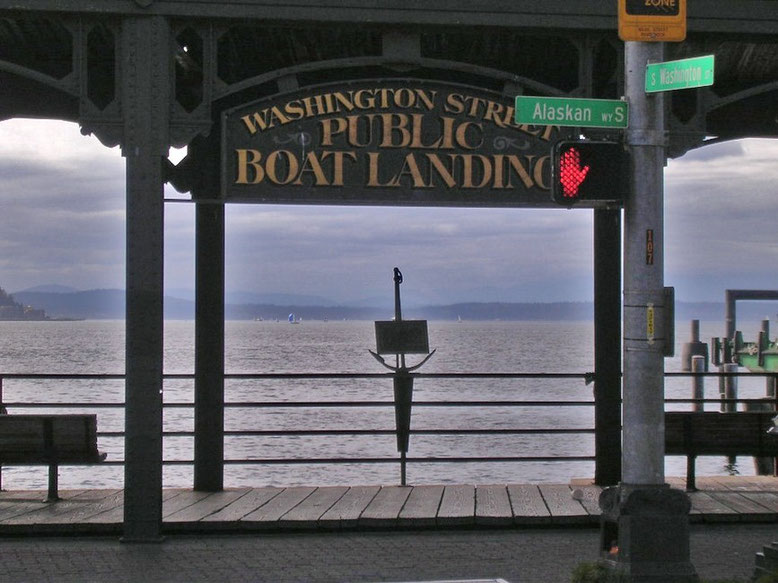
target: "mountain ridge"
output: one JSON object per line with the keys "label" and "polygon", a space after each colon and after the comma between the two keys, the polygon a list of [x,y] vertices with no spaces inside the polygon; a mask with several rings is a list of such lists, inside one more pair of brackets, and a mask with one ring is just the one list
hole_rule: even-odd
{"label": "mountain ridge", "polygon": [[[593,302],[563,302],[462,302],[450,304],[404,307],[403,316],[410,319],[453,320],[587,320],[593,318]],[[125,315],[125,291],[118,289],[98,289],[72,292],[23,291],[12,294],[16,301],[42,309],[53,318],[96,319],[123,319]],[[294,303],[229,303],[225,304],[225,318],[229,320],[284,319],[292,312],[305,320],[363,320],[390,319],[393,315],[393,305],[379,306],[309,305]],[[677,301],[676,306],[676,319],[724,320],[724,302],[689,302]],[[164,299],[165,319],[194,320],[194,304],[192,300],[166,295]],[[774,301],[766,314],[765,307],[753,304],[744,304],[738,308],[738,316],[745,319],[758,319],[775,314],[776,305]],[[284,294],[274,294],[283,300]]]}

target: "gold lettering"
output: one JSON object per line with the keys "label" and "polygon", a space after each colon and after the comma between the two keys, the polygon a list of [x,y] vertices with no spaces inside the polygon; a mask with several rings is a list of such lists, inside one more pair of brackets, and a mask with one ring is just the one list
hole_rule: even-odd
{"label": "gold lettering", "polygon": [[[354,108],[354,104],[351,98],[353,95],[353,91],[348,91],[349,95],[347,96],[340,92],[335,92],[334,96],[337,103],[343,105],[348,111],[352,111]],[[340,108],[337,109],[340,111]]]}
{"label": "gold lettering", "polygon": [[[519,126],[519,130],[529,135],[536,136],[540,134],[542,126],[531,126],[524,124]],[[530,127],[535,128],[534,130],[531,130]]]}
{"label": "gold lettering", "polygon": [[367,152],[369,164],[368,180],[367,187],[377,187],[398,186],[398,184],[391,180],[385,184],[381,184],[379,181],[379,152]]}
{"label": "gold lettering", "polygon": [[333,137],[337,135],[342,134],[346,131],[348,125],[346,119],[342,118],[332,118],[328,119],[320,120],[321,134],[321,145],[326,147],[329,146],[333,146]]}
{"label": "gold lettering", "polygon": [[455,119],[450,117],[442,117],[443,127],[443,134],[442,139],[439,143],[439,149],[454,149],[453,140],[453,130]]}
{"label": "gold lettering", "polygon": [[[348,124],[348,144],[355,147],[367,147],[372,142],[373,136],[373,119],[375,118],[375,114],[368,114],[361,116],[354,115],[350,116],[347,116]],[[365,139],[364,143],[360,143],[359,138],[359,130],[360,126],[359,122],[360,118],[366,119],[367,123],[363,124],[365,131]]]}
{"label": "gold lettering", "polygon": [[541,138],[545,141],[550,141],[552,132],[556,131],[558,129],[557,126],[546,126],[543,134]]}
{"label": "gold lettering", "polygon": [[394,102],[398,107],[405,108],[409,108],[413,107],[415,103],[415,99],[414,94],[410,89],[405,88],[401,88],[394,91]]}
{"label": "gold lettering", "polygon": [[277,118],[282,125],[289,123],[291,120],[283,114],[278,106],[273,106],[270,111],[271,114],[270,119],[270,128],[275,126],[274,122],[274,118]]}
{"label": "gold lettering", "polygon": [[[474,150],[483,146],[483,130],[481,124],[474,122],[463,122],[457,127],[456,134],[456,143],[462,148]],[[467,139],[467,131],[470,126],[477,128],[477,133],[480,137],[477,143],[470,145]]]}
{"label": "gold lettering", "polygon": [[284,110],[289,117],[290,120],[297,120],[302,119],[305,115],[305,110],[300,101],[298,100],[293,100],[286,103],[284,107]]}
{"label": "gold lettering", "polygon": [[265,117],[260,116],[260,112],[254,112],[253,114],[244,116],[241,118],[251,135],[254,135],[258,130],[257,126],[259,126],[259,130],[264,130],[268,127],[267,120],[267,108],[263,112]]}
{"label": "gold lettering", "polygon": [[482,99],[477,97],[467,97],[466,100],[470,102],[470,108],[467,115],[471,117],[479,117],[478,111],[480,106],[486,102]]}
{"label": "gold lettering", "polygon": [[503,162],[505,156],[501,154],[493,156],[494,174],[494,182],[491,188],[500,189],[506,188],[503,181],[503,175],[504,169]]}
{"label": "gold lettering", "polygon": [[372,109],[375,104],[375,99],[370,90],[360,90],[354,93],[354,102],[356,106],[360,109]]}
{"label": "gold lettering", "polygon": [[[269,180],[275,184],[280,185],[290,184],[298,174],[299,167],[299,163],[293,153],[286,150],[278,150],[268,154],[265,166],[265,171]],[[283,155],[286,159],[287,164],[285,169],[286,175],[283,179],[279,178],[279,158]]]}
{"label": "gold lettering", "polygon": [[[456,185],[456,180],[454,176],[453,171],[448,169],[440,159],[438,155],[433,153],[427,153],[426,156],[430,163],[430,186],[433,186],[432,171],[434,169],[439,177],[442,178],[448,188],[454,188]],[[452,167],[456,155],[449,155],[449,158],[452,162]]]}
{"label": "gold lettering", "polygon": [[550,163],[550,155],[538,157],[534,167],[533,174],[535,183],[538,187],[544,190],[550,190],[550,184],[546,180],[548,173],[544,172],[544,168]]}
{"label": "gold lettering", "polygon": [[305,173],[312,172],[314,179],[313,186],[328,186],[329,183],[324,173],[324,171],[314,151],[310,151],[306,156],[294,182],[295,185],[303,185],[303,177]]}
{"label": "gold lettering", "polygon": [[[462,155],[463,167],[462,188],[482,188],[492,179],[492,166],[489,158],[483,155],[466,154]],[[474,173],[474,168],[473,161],[478,159],[481,163],[482,174],[481,172],[481,182],[477,185],[473,183]]]}
{"label": "gold lettering", "polygon": [[451,93],[447,95],[444,107],[444,111],[447,113],[460,114],[464,112],[465,108],[462,95],[455,93]]}
{"label": "gold lettering", "polygon": [[333,174],[331,186],[344,186],[344,160],[346,155],[352,160],[357,161],[357,156],[355,152],[345,151],[326,151],[322,153],[322,160],[326,160],[329,156],[333,156],[334,160],[333,167]]}
{"label": "gold lettering", "polygon": [[416,95],[420,101],[424,104],[428,111],[433,111],[437,92],[433,90],[428,93],[421,89],[416,89]]}
{"label": "gold lettering", "polygon": [[515,114],[513,106],[510,106],[505,109],[504,116],[502,122],[503,125],[500,127],[514,127],[514,128],[518,127],[515,121]]}
{"label": "gold lettering", "polygon": [[[260,164],[261,154],[258,150],[250,149],[236,149],[237,159],[237,178],[235,181],[236,184],[258,184],[264,179],[264,170]],[[253,168],[254,174],[253,178],[249,181],[249,166]]]}
{"label": "gold lettering", "polygon": [[[382,122],[382,140],[379,147],[384,148],[398,148],[407,147],[411,140],[411,133],[407,128],[409,119],[407,115],[403,114],[386,113],[380,115]],[[395,143],[394,138],[396,134],[399,138],[399,142]]]}
{"label": "gold lettering", "polygon": [[484,115],[484,121],[491,121],[499,127],[504,128],[507,126],[503,124],[503,121],[500,117],[506,107],[501,104],[497,103],[493,101],[488,101],[486,111]]}
{"label": "gold lettering", "polygon": [[428,145],[423,144],[422,128],[423,129],[424,114],[411,114],[412,124],[411,123],[412,130],[412,139],[409,145],[410,148],[425,149],[439,149],[442,140],[441,136],[434,142]]}
{"label": "gold lettering", "polygon": [[[510,166],[516,173],[520,177],[526,188],[531,188],[533,184],[532,178],[517,155],[508,155],[508,159]],[[508,182],[508,186],[512,189],[512,185],[509,175]],[[532,156],[528,156],[528,161],[531,165]]]}
{"label": "gold lettering", "polygon": [[406,156],[402,167],[392,181],[394,186],[400,186],[401,179],[406,176],[410,177],[414,188],[423,188],[427,187],[424,181],[413,153],[406,154]]}

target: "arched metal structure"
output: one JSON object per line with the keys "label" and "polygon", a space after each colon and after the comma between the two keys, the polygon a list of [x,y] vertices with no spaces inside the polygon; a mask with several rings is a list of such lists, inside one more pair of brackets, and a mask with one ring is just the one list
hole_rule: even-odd
{"label": "arched metal structure", "polygon": [[[622,45],[616,36],[616,3],[561,0],[450,2],[409,1],[346,3],[334,0],[308,0],[294,4],[275,0],[115,0],[62,2],[58,0],[0,0],[0,118],[39,117],[73,121],[108,145],[120,145],[127,164],[127,275],[125,540],[155,541],[161,534],[163,184],[168,181],[198,198],[211,198],[218,189],[218,117],[226,109],[270,95],[328,81],[395,76],[469,83],[510,96],[521,92],[617,99],[622,93]],[[773,0],[696,0],[689,8],[688,41],[667,47],[667,59],[710,53],[716,54],[716,86],[702,90],[673,94],[669,100],[669,156],[678,156],[710,139],[725,140],[749,136],[778,137],[778,3]],[[221,488],[220,401],[223,390],[223,206],[198,204],[197,219],[196,454],[195,486],[207,490]],[[595,217],[596,245],[617,248],[620,230],[618,211],[598,210]],[[619,289],[599,289],[599,310],[618,319]],[[598,388],[618,400],[618,369],[598,370]],[[189,145],[189,156],[175,167],[166,160],[169,147]],[[612,260],[596,267],[596,282],[617,281]],[[613,334],[604,334],[600,349],[613,354]],[[597,423],[615,425],[612,416]]]}

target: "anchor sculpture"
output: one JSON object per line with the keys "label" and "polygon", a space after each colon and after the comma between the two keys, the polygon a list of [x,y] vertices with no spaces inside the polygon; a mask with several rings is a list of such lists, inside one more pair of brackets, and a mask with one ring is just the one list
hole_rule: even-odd
{"label": "anchor sculpture", "polygon": [[[376,343],[376,352],[369,350],[379,363],[394,373],[393,383],[394,395],[397,449],[401,457],[401,484],[406,486],[406,464],[409,441],[413,388],[413,376],[409,373],[418,369],[430,359],[436,350],[429,352],[427,320],[403,320],[401,311],[400,288],[403,278],[399,269],[394,267],[395,316],[393,321],[375,321]],[[405,354],[427,354],[420,362],[413,366],[407,366]],[[395,354],[395,365],[388,364],[381,354]]]}

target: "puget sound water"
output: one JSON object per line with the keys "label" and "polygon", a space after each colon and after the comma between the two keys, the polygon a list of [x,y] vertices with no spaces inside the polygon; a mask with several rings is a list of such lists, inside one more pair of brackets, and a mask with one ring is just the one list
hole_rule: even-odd
{"label": "puget sound water", "polygon": [[[593,371],[593,324],[589,322],[429,322],[430,348],[438,350],[420,373],[583,373]],[[230,321],[226,323],[226,373],[386,373],[367,350],[375,348],[373,321],[306,321],[293,325],[283,321]],[[120,374],[124,372],[124,321],[0,322],[0,374],[25,373]],[[594,452],[593,434],[519,435],[411,435],[409,456],[591,456]],[[593,428],[593,406],[520,407],[415,407],[411,428]],[[414,402],[442,400],[520,400],[591,401],[593,388],[581,379],[473,379],[425,378],[415,381]],[[226,436],[225,455],[228,459],[285,458],[398,457],[394,435],[364,436]],[[594,463],[589,461],[553,462],[459,463],[413,463],[408,466],[408,484],[455,483],[557,483],[594,476]],[[121,403],[124,399],[124,380],[81,380],[5,379],[4,402],[84,403],[78,410],[10,408],[9,413],[72,412],[97,413],[99,432],[123,431],[123,408],[88,408],[88,403]],[[393,400],[391,377],[376,379],[227,379],[225,389],[227,402]],[[227,408],[225,426],[227,430],[310,429],[395,429],[392,407],[260,408]],[[226,465],[224,486],[399,484],[399,464]],[[194,322],[169,320],[165,324],[165,374],[193,373]],[[122,488],[123,466],[106,464],[86,467],[63,466],[60,470],[60,488]],[[7,467],[2,469],[3,487],[12,490],[46,488],[46,467]],[[725,458],[701,457],[697,463],[698,475],[754,474],[752,459],[743,457],[732,467]],[[194,385],[191,379],[166,379],[164,387],[164,403],[192,402]],[[165,460],[192,460],[194,443],[190,436],[168,436],[164,443]],[[164,415],[165,431],[193,431],[192,408],[167,408]],[[167,465],[164,470],[164,487],[192,487],[192,465]],[[113,461],[123,460],[123,438],[100,435],[99,448]],[[680,344],[689,340],[688,323],[678,322],[676,356],[666,360],[666,372],[681,371]],[[691,398],[691,379],[669,378],[666,383],[666,397]],[[765,379],[739,379],[740,397],[764,397]],[[685,458],[667,457],[667,476],[685,476]],[[702,322],[700,339],[723,335],[724,323]],[[706,398],[718,397],[718,379],[706,379]],[[748,340],[755,336],[760,324],[748,322],[741,326]],[[672,404],[668,409],[690,409],[690,404]],[[408,357],[408,365],[418,362],[416,355]],[[705,409],[718,410],[714,402]]]}

